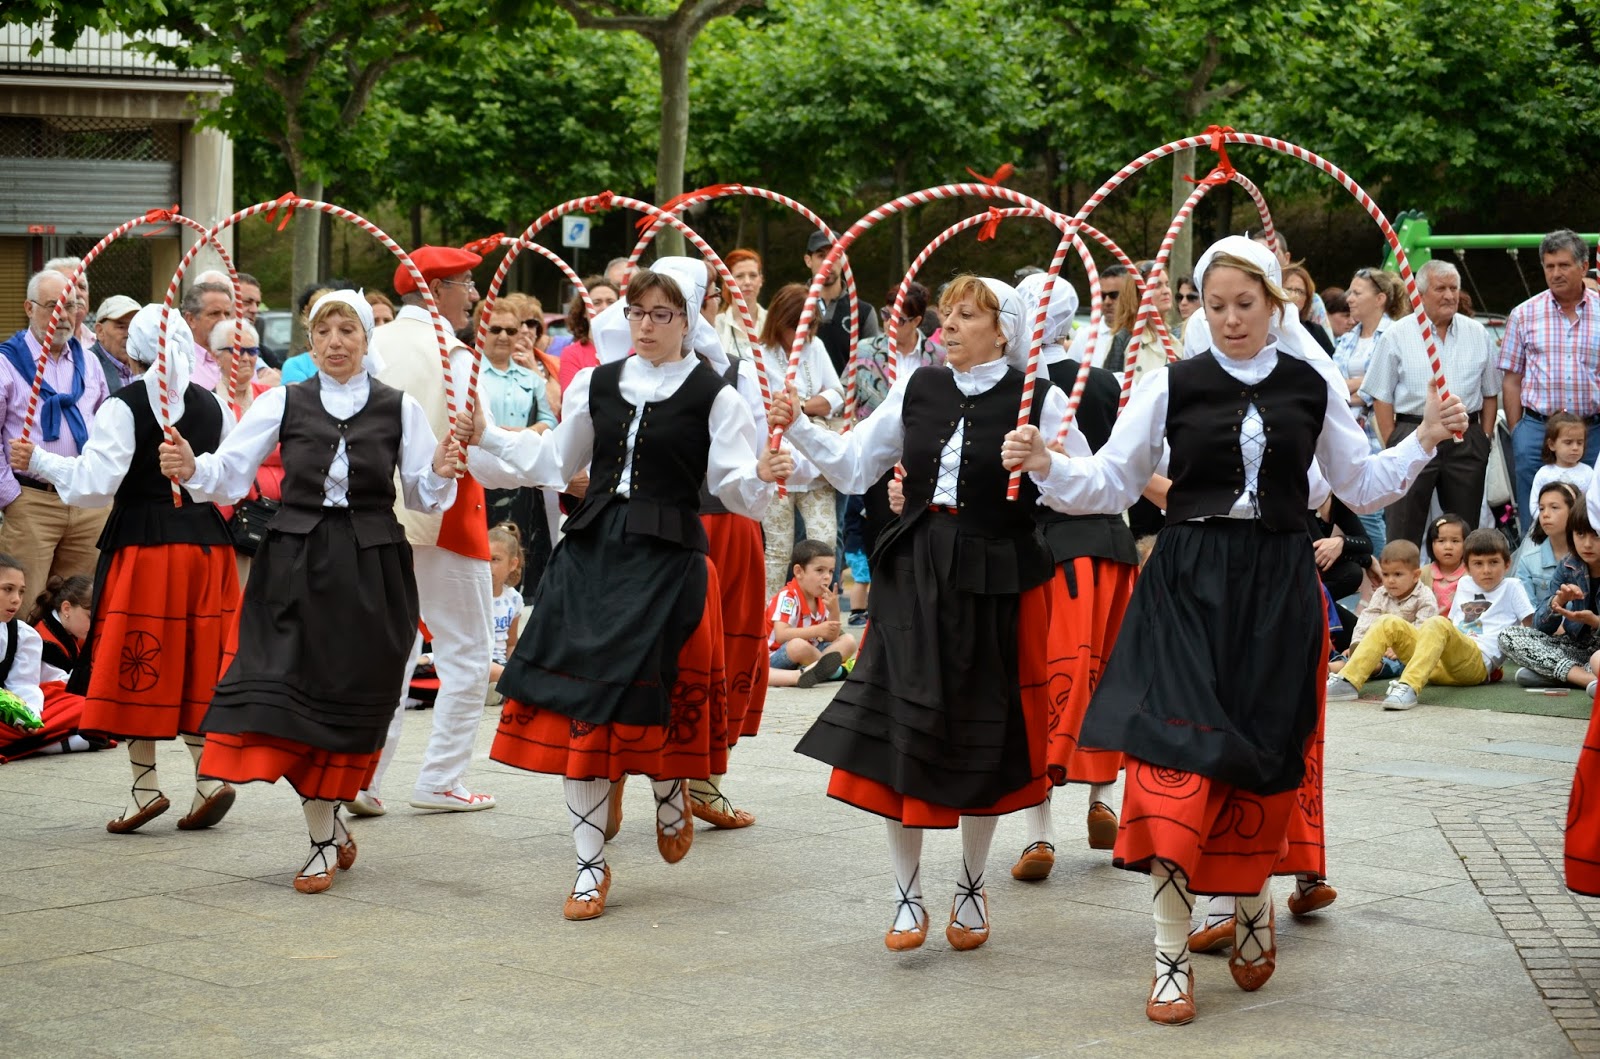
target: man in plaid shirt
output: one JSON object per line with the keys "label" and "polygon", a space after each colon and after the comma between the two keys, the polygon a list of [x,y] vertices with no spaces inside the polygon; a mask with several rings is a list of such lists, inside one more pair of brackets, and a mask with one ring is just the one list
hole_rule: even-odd
{"label": "man in plaid shirt", "polygon": [[1503,395],[1507,420],[1512,430],[1517,500],[1524,529],[1532,525],[1534,513],[1527,507],[1529,490],[1542,461],[1546,419],[1557,412],[1568,412],[1583,419],[1587,432],[1584,462],[1592,465],[1600,451],[1600,295],[1587,289],[1583,281],[1589,250],[1584,238],[1566,229],[1551,232],[1541,241],[1540,253],[1548,290],[1525,301],[1510,312],[1497,365],[1504,374]]}

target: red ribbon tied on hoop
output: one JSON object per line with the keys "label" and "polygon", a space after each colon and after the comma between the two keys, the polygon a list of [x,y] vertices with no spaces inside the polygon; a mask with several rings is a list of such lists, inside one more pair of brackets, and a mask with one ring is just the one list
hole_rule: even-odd
{"label": "red ribbon tied on hoop", "polygon": [[988,219],[980,226],[977,238],[979,242],[991,240],[996,236],[1000,224],[1004,217],[1003,211],[991,205],[988,209]]}
{"label": "red ribbon tied on hoop", "polygon": [[505,232],[499,232],[474,240],[463,245],[463,250],[485,257],[500,247],[505,237]]}
{"label": "red ribbon tied on hoop", "polygon": [[160,226],[150,231],[143,233],[143,237],[147,238],[159,235],[171,228],[173,215],[180,213],[180,204],[175,204],[169,208],[157,208],[146,211],[143,217],[143,222],[147,224],[156,224]]}
{"label": "red ribbon tied on hoop", "polygon": [[586,202],[583,208],[586,213],[604,212],[608,211],[614,207],[615,193],[609,189],[592,197],[590,201]]}
{"label": "red ribbon tied on hoop", "polygon": [[992,176],[985,176],[969,167],[965,167],[967,173],[983,184],[993,187],[999,187],[1015,173],[1015,166],[1010,163],[1003,163]]}
{"label": "red ribbon tied on hoop", "polygon": [[[660,207],[663,213],[675,214],[685,202],[702,197],[709,198],[717,198],[742,186],[736,183],[719,183],[686,192],[674,197]],[[636,229],[642,230],[657,222],[658,218],[652,214],[647,214],[636,223]]]}
{"label": "red ribbon tied on hoop", "polygon": [[1217,166],[1205,177],[1198,179],[1186,176],[1185,180],[1193,184],[1219,185],[1231,180],[1236,171],[1227,154],[1225,136],[1236,131],[1230,126],[1221,126],[1213,124],[1206,129],[1205,133],[1210,139],[1210,149],[1220,157]]}
{"label": "red ribbon tied on hoop", "polygon": [[282,208],[283,214],[277,229],[280,233],[285,229],[293,214],[298,196],[295,192],[290,191],[282,194],[266,212],[264,216],[269,223],[276,219],[280,209]]}

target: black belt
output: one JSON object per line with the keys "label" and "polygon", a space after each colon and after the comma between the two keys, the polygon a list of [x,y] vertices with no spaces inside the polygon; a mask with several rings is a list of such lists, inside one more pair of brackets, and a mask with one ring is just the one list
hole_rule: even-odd
{"label": "black belt", "polygon": [[[1545,423],[1550,416],[1525,407],[1522,413],[1528,418],[1536,422]],[[1600,426],[1600,413],[1582,417],[1578,417],[1585,426]]]}
{"label": "black belt", "polygon": [[55,486],[43,481],[20,475],[14,475],[15,479],[20,486],[54,494],[58,492]]}
{"label": "black belt", "polygon": [[[1424,421],[1422,416],[1407,414],[1396,414],[1395,418],[1396,422],[1419,425]],[[1481,423],[1481,412],[1473,412],[1468,414],[1469,424],[1476,424]]]}

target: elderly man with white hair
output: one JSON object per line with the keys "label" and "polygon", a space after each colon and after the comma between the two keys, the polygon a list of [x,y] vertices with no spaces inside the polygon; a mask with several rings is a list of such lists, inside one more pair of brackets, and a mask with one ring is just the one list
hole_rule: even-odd
{"label": "elderly man with white hair", "polygon": [[[1421,266],[1416,277],[1425,312],[1429,318],[1449,391],[1460,397],[1469,415],[1470,426],[1462,442],[1442,445],[1403,497],[1387,507],[1385,516],[1388,539],[1420,542],[1435,490],[1442,510],[1460,515],[1476,526],[1482,503],[1502,381],[1487,330],[1474,319],[1458,314],[1460,279],[1458,269],[1447,261],[1431,260]],[[1420,426],[1433,374],[1415,315],[1408,315],[1385,330],[1375,346],[1362,389],[1373,401],[1378,432],[1389,448],[1400,443]]]}
{"label": "elderly man with white hair", "polygon": [[81,271],[83,258],[75,256],[66,256],[49,259],[44,265],[44,270],[57,272],[70,277],[77,274],[76,286],[79,299],[78,308],[69,315],[71,333],[87,347],[93,343],[95,336],[87,321],[88,311],[91,304],[89,284],[86,270]]}
{"label": "elderly man with white hair", "polygon": [[143,372],[143,367],[128,354],[129,325],[141,306],[137,301],[124,295],[114,295],[104,300],[95,316],[94,330],[95,341],[90,350],[99,359],[107,380],[108,390],[113,393],[139,377]]}
{"label": "elderly man with white hair", "polygon": [[[68,292],[65,311],[47,356],[43,343],[51,313],[69,279],[57,270],[44,270],[29,278],[24,306],[29,325],[0,346],[0,400],[4,400],[5,416],[0,439],[7,442],[20,437],[39,363],[45,364],[32,440],[43,449],[64,456],[78,456],[88,442],[95,413],[108,396],[106,378],[98,359],[72,334],[71,321],[78,308],[77,292]],[[0,549],[22,562],[29,591],[41,591],[52,573],[66,577],[93,574],[99,553],[96,544],[105,522],[106,513],[67,505],[49,482],[0,467],[0,505],[6,513],[0,529]]]}

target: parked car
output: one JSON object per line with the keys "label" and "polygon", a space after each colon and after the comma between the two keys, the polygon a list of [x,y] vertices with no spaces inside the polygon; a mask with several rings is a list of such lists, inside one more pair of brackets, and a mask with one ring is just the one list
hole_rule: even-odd
{"label": "parked car", "polygon": [[291,354],[291,346],[293,322],[293,313],[286,310],[261,311],[257,316],[256,325],[260,340],[261,358],[273,368],[281,368],[282,364]]}

